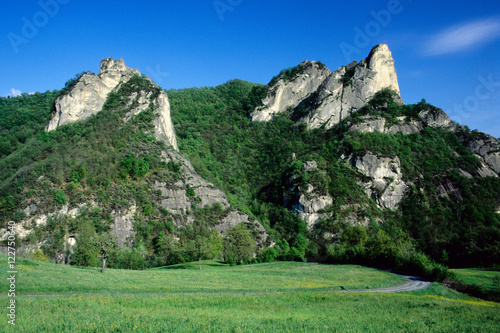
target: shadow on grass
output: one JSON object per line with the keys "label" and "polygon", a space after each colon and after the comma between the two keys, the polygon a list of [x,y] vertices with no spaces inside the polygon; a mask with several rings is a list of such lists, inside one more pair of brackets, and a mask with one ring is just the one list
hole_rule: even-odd
{"label": "shadow on grass", "polygon": [[[154,268],[154,269],[159,270],[166,270],[187,269],[192,269],[199,270],[198,262],[197,261],[195,262],[191,262],[180,264],[171,265]],[[230,267],[229,265],[221,261],[205,261],[207,262],[202,262],[202,271],[203,269],[204,268],[215,268]]]}

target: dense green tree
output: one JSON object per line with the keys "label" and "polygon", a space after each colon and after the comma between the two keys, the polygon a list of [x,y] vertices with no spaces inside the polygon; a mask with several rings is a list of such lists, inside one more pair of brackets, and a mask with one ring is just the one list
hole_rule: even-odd
{"label": "dense green tree", "polygon": [[213,259],[218,254],[222,247],[221,238],[215,229],[211,229],[205,221],[196,220],[191,224],[184,226],[181,232],[183,240],[183,246],[188,255],[199,262],[199,269],[202,269],[201,263],[203,259]]}
{"label": "dense green tree", "polygon": [[90,221],[86,220],[82,220],[77,232],[76,240],[76,244],[73,255],[71,257],[71,264],[78,266],[87,266],[96,267],[99,265],[98,258],[99,253],[95,243],[95,239],[97,235],[93,226]]}
{"label": "dense green tree", "polygon": [[98,253],[98,257],[102,260],[101,272],[104,273],[105,271],[107,259],[114,253],[118,250],[118,245],[116,239],[114,235],[110,233],[103,233],[94,237],[94,243]]}
{"label": "dense green tree", "polygon": [[224,233],[223,245],[224,253],[224,258],[227,263],[234,264],[240,264],[251,259],[254,253],[255,249],[255,242],[252,238],[247,228],[242,224],[240,224],[228,230]]}

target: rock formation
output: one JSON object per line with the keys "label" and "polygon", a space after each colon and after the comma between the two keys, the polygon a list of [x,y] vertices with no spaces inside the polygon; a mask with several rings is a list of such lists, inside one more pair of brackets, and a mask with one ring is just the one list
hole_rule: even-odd
{"label": "rock formation", "polygon": [[[324,125],[328,129],[332,127],[350,114],[364,105],[380,90],[387,88],[395,92],[397,101],[402,103],[393,58],[388,46],[383,43],[374,47],[367,58],[358,63],[354,62],[331,73],[327,68],[315,71],[311,69],[302,75],[297,75],[290,81],[284,80],[281,74],[276,84],[269,84],[269,92],[262,102],[263,106],[256,108],[251,115],[253,121],[267,121],[271,119],[273,113],[286,111],[287,107],[294,110],[290,117],[298,123],[306,123],[311,129],[318,128]],[[299,90],[306,85],[307,89]],[[307,68],[315,68],[314,65]]]}
{"label": "rock formation", "polygon": [[[285,206],[291,209],[297,213],[300,219],[305,221],[309,229],[313,228],[316,222],[331,215],[330,213],[325,213],[324,210],[333,204],[333,198],[326,193],[319,193],[312,184],[309,183],[303,188],[298,187],[295,183],[295,178],[293,175],[289,181],[287,193],[285,193],[285,197],[291,198],[285,202]],[[302,170],[304,172],[310,172],[314,170],[319,170],[316,161],[308,161],[304,163]]]}
{"label": "rock formation", "polygon": [[405,135],[419,132],[423,129],[423,125],[421,121],[417,121],[413,120],[407,121],[405,118],[407,117],[397,117],[398,123],[394,124],[388,124],[387,120],[383,117],[373,116],[362,116],[362,122],[354,124],[348,130],[351,131],[369,133],[377,132],[395,134],[399,132]]}
{"label": "rock formation", "polygon": [[[83,120],[100,111],[104,104],[109,93],[115,89],[119,88],[121,84],[126,82],[133,76],[142,74],[136,69],[132,69],[126,66],[122,58],[116,61],[111,58],[106,58],[101,61],[99,74],[85,73],[74,82],[63,95],[57,98],[55,105],[56,110],[46,128],[47,131],[55,130],[59,126]],[[165,92],[161,91],[159,96],[154,100],[150,100],[149,96],[141,96],[139,107],[133,112],[136,114],[148,107],[151,102],[156,108],[158,115],[155,120],[155,133],[158,140],[163,140],[166,144],[178,149],[175,134],[170,116],[170,106]]]}
{"label": "rock formation", "polygon": [[479,159],[483,162],[484,166],[490,169],[496,173],[496,174],[500,174],[500,141],[492,136],[482,133],[473,131],[473,137],[468,137],[462,132],[458,132],[458,135],[461,140],[465,142],[467,148],[476,154]]}
{"label": "rock formation", "polygon": [[367,179],[363,184],[366,194],[375,200],[382,207],[391,209],[395,209],[399,203],[403,198],[405,192],[408,186],[404,181],[399,158],[397,156],[393,158],[385,157],[380,157],[368,152],[362,156],[352,156],[348,158],[351,165],[361,172]]}
{"label": "rock formation", "polygon": [[273,114],[286,111],[290,107],[295,108],[298,104],[312,93],[317,90],[320,84],[330,75],[330,71],[327,67],[320,63],[312,61],[304,61],[287,74],[287,71],[283,72],[270,83],[268,95],[264,98],[262,107],[258,107],[252,115],[252,120],[257,121],[268,121],[272,119]]}

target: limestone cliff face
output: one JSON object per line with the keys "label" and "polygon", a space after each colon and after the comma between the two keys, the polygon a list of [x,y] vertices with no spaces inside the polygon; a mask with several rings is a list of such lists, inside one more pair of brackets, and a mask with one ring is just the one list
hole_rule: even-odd
{"label": "limestone cliff face", "polygon": [[[358,63],[354,62],[331,73],[325,68],[321,73],[322,75],[309,75],[308,79],[315,82],[309,82],[302,77],[298,76],[285,87],[294,87],[294,94],[280,94],[280,85],[276,90],[271,87],[267,96],[263,101],[263,107],[258,107],[252,114],[252,120],[257,121],[267,121],[271,119],[273,113],[282,112],[291,106],[294,110],[291,116],[297,123],[306,123],[312,129],[325,125],[327,130],[346,117],[353,111],[362,107],[379,91],[386,88],[393,90],[396,94],[396,100],[402,103],[400,96],[399,86],[391,52],[386,44],[381,44],[374,47],[367,58]],[[307,81],[309,89],[301,93],[296,91],[303,83]],[[278,99],[280,107],[275,106]]]}
{"label": "limestone cliff face", "polygon": [[370,197],[376,200],[380,207],[395,209],[402,199],[408,186],[403,180],[403,175],[401,171],[401,165],[398,157],[391,158],[385,157],[380,157],[369,152],[362,156],[350,156],[348,159],[352,166],[361,172],[367,179],[363,184],[366,194]]}
{"label": "limestone cliff face", "polygon": [[263,106],[256,109],[251,116],[253,121],[268,121],[272,119],[273,114],[286,111],[290,107],[295,108],[298,104],[312,93],[317,90],[319,86],[325,79],[330,74],[330,70],[320,63],[312,61],[304,61],[295,68],[294,77],[290,78],[284,74],[280,74],[275,82],[270,84],[269,91],[263,102]]}
{"label": "limestone cliff face", "polygon": [[[132,76],[141,74],[137,69],[133,69],[126,66],[122,58],[116,61],[111,58],[101,60],[99,75],[88,73],[83,74],[69,89],[65,94],[57,98],[55,105],[56,110],[46,128],[47,132],[54,130],[59,126],[83,120],[100,111],[104,104],[109,93],[115,89],[119,88],[121,84],[127,82]],[[170,115],[170,107],[167,96],[162,90],[159,95],[155,100],[151,100],[150,96],[142,96],[139,100],[140,104],[133,113],[136,114],[148,107],[151,102],[155,105],[158,116],[155,120],[155,132],[157,139],[161,140],[178,150],[174,129]]]}
{"label": "limestone cliff face", "polygon": [[406,135],[419,132],[423,129],[423,125],[421,121],[412,120],[408,121],[405,119],[406,117],[397,117],[397,123],[388,124],[388,121],[384,117],[374,116],[363,116],[361,122],[351,125],[348,131],[357,132],[371,133],[375,132],[395,134],[400,132],[404,135]]}
{"label": "limestone cliff face", "polygon": [[461,140],[465,142],[467,148],[473,151],[483,164],[482,171],[480,174],[482,176],[497,176],[500,172],[500,141],[497,139],[489,135],[477,132],[473,138],[467,137],[462,133],[458,132],[458,135]]}

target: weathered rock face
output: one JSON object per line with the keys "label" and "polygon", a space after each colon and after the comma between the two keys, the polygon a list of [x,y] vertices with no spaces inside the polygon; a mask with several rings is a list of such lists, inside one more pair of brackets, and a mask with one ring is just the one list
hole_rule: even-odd
{"label": "weathered rock face", "polygon": [[155,182],[152,189],[161,191],[162,195],[162,199],[161,204],[163,208],[173,212],[179,212],[186,211],[191,205],[190,201],[187,195],[187,187],[194,188],[195,197],[200,199],[198,205],[202,207],[206,205],[212,206],[216,203],[220,203],[223,209],[227,209],[230,205],[224,193],[215,187],[209,182],[199,176],[195,171],[190,162],[177,152],[174,151],[162,152],[162,159],[166,162],[182,163],[181,167],[182,175],[176,183],[172,185],[160,182]]}
{"label": "weathered rock face", "polygon": [[219,233],[221,233],[238,225],[242,223],[247,226],[248,229],[253,231],[256,235],[256,240],[257,244],[266,244],[266,241],[268,241],[268,236],[264,228],[261,224],[256,221],[251,221],[247,215],[235,210],[233,210],[223,219],[220,224],[216,225],[215,228]]}
{"label": "weathered rock face", "polygon": [[[132,76],[141,74],[138,70],[127,67],[122,59],[114,61],[111,57],[101,60],[100,71],[98,75],[91,73],[86,73],[81,76],[65,94],[57,98],[55,105],[56,110],[46,128],[47,132],[54,130],[59,126],[83,120],[100,111],[106,100],[109,93],[113,90],[118,88],[123,83],[127,82]],[[155,120],[155,132],[157,139],[161,140],[178,150],[174,129],[170,116],[170,107],[167,96],[162,90],[159,95],[155,100],[151,100],[151,96],[142,96],[139,99],[139,106],[132,112],[136,114],[148,107],[151,102],[155,105],[158,116]],[[137,96],[133,96],[132,100]]]}
{"label": "weathered rock face", "polygon": [[371,116],[364,116],[362,122],[352,125],[349,130],[351,131],[358,132],[371,133],[375,132],[395,134],[399,132],[405,135],[416,133],[420,132],[423,128],[422,122],[414,120],[406,121],[405,117],[398,117],[398,123],[394,124],[388,124],[387,120],[383,117]]}
{"label": "weathered rock face", "polygon": [[81,76],[68,92],[56,100],[56,112],[47,126],[47,131],[55,130],[58,126],[82,120],[101,110],[106,100],[108,93],[118,86],[120,82],[127,82],[134,74],[141,75],[138,70],[129,68],[125,65],[123,59],[115,61],[111,58],[101,60],[100,71],[98,75],[91,73],[86,73]]}
{"label": "weathered rock face", "polygon": [[380,206],[386,208],[395,209],[399,203],[403,198],[405,192],[408,187],[403,180],[399,158],[379,157],[371,153],[366,154],[358,157],[354,156],[349,157],[348,159],[352,166],[359,170],[365,176],[369,179],[363,182],[366,194],[377,201]]}
{"label": "weathered rock face", "polygon": [[298,104],[312,93],[317,90],[319,86],[330,73],[330,70],[323,65],[313,61],[305,61],[299,64],[300,71],[295,77],[291,79],[284,76],[280,75],[277,81],[269,87],[269,91],[263,102],[263,106],[256,109],[251,116],[253,121],[268,121],[272,119],[273,114],[285,111],[290,107],[295,108]]}
{"label": "weathered rock face", "polygon": [[[309,229],[312,229],[317,222],[332,215],[330,212],[325,212],[324,210],[333,204],[333,198],[326,193],[322,193],[315,188],[312,184],[307,184],[303,187],[296,184],[295,176],[293,176],[289,179],[287,188],[284,196],[285,198],[284,206],[296,212],[299,218],[305,221]],[[318,168],[316,161],[306,161],[303,166],[302,171],[305,172],[317,171],[322,172]]]}
{"label": "weathered rock face", "polygon": [[425,121],[428,126],[435,127],[441,127],[445,128],[454,129],[455,125],[451,122],[451,120],[447,114],[443,111],[440,109],[439,109],[431,111],[431,110],[420,111],[419,116]]}
{"label": "weathered rock face", "polygon": [[304,192],[300,196],[298,202],[291,207],[298,213],[299,218],[305,221],[309,229],[311,228],[320,220],[330,215],[328,213],[324,213],[323,210],[329,206],[333,205],[333,200],[330,196],[326,195],[321,195],[314,192],[314,187],[309,183]]}
{"label": "weathered rock face", "polygon": [[[257,221],[251,221],[247,215],[234,209],[230,209],[230,205],[224,193],[218,189],[212,184],[199,176],[194,169],[189,161],[176,151],[170,150],[162,153],[162,157],[163,161],[167,162],[181,163],[181,175],[177,181],[173,184],[169,184],[162,182],[154,182],[153,189],[161,192],[161,206],[168,211],[181,217],[175,219],[176,224],[179,225],[192,222],[192,217],[186,213],[191,207],[193,198],[197,199],[197,205],[203,207],[206,205],[211,206],[219,202],[223,210],[229,210],[229,214],[224,218],[215,227],[220,233],[241,223],[246,224],[250,229],[255,231],[259,234],[258,241],[261,244],[267,240],[268,236],[263,226]],[[190,198],[187,191],[188,187],[194,189],[194,197]]]}
{"label": "weathered rock face", "polygon": [[[500,174],[500,142],[495,138],[489,135],[481,133],[477,133],[475,138],[471,140],[467,138],[459,133],[459,138],[466,143],[467,148],[476,153],[480,160],[483,161],[486,166],[497,174]],[[484,172],[488,173],[484,175],[490,175],[487,171]]]}
{"label": "weathered rock face", "polygon": [[[312,129],[325,125],[327,130],[346,117],[353,111],[362,107],[379,91],[386,88],[393,90],[396,95],[396,100],[402,103],[393,58],[388,46],[383,43],[374,47],[367,58],[358,63],[354,62],[347,66],[343,66],[323,79],[324,74],[329,73],[325,70],[321,75],[309,77],[315,80],[315,84],[310,84],[308,90],[301,93],[296,91],[292,95],[296,98],[287,98],[284,106],[278,108],[275,101],[280,99],[279,89],[275,91],[270,86],[270,91],[263,101],[264,107],[257,108],[252,114],[252,120],[257,121],[267,121],[271,119],[273,113],[280,112],[291,106],[295,109],[291,117],[299,123],[306,123]],[[303,77],[298,77],[288,84],[299,89],[303,83]],[[317,90],[310,90],[316,86]]]}
{"label": "weathered rock face", "polygon": [[121,245],[127,244],[129,245],[133,244],[131,240],[134,234],[133,230],[135,214],[137,210],[137,205],[133,205],[125,211],[112,211],[113,223],[112,228],[112,232],[116,237],[117,243]]}

